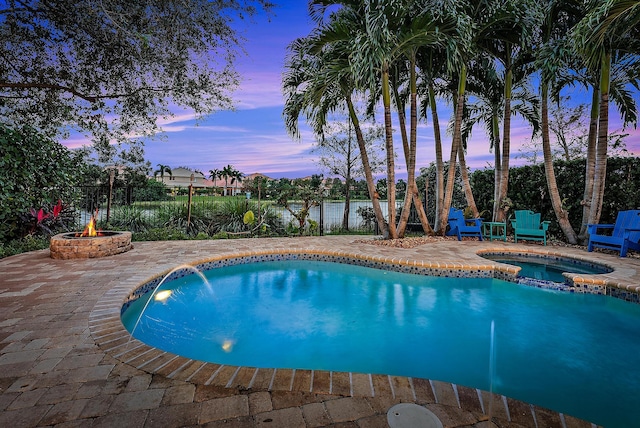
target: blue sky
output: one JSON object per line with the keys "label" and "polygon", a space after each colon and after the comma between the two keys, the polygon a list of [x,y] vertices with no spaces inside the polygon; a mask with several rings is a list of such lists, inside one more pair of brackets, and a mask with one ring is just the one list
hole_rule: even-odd
{"label": "blue sky", "polygon": [[[163,164],[172,167],[184,166],[204,172],[231,164],[246,175],[257,172],[276,178],[283,177],[295,178],[322,172],[316,162],[316,157],[311,151],[316,140],[301,119],[301,140],[295,140],[287,134],[282,117],[283,97],[281,93],[281,79],[287,45],[296,38],[308,34],[313,25],[307,14],[307,2],[302,0],[280,1],[273,15],[268,18],[264,15],[257,16],[252,24],[243,23],[243,28],[239,28],[246,40],[244,45],[247,55],[238,57],[237,66],[243,81],[235,94],[236,110],[218,112],[197,123],[190,112],[176,111],[176,117],[163,125],[164,132],[161,138],[148,139],[145,144],[145,157],[152,165]],[[474,132],[468,148],[467,162],[471,168],[483,168],[493,163],[493,156],[483,131],[479,128]],[[430,123],[422,123],[418,130],[418,145],[417,168],[426,166],[434,160],[433,129]],[[530,127],[516,119],[512,120],[512,166],[524,163],[523,159],[517,159],[519,147],[531,137]],[[439,109],[443,138],[445,161],[449,156],[451,137],[444,132],[451,109],[443,105]],[[626,131],[632,134],[627,140],[627,149],[640,157],[640,131],[631,129]],[[398,177],[406,176],[400,138],[396,136],[395,141],[399,158],[396,162]],[[621,130],[621,124],[615,107],[611,107],[610,131]],[[75,138],[65,142],[70,148],[84,143],[85,139]],[[381,115],[377,122],[383,123]]]}

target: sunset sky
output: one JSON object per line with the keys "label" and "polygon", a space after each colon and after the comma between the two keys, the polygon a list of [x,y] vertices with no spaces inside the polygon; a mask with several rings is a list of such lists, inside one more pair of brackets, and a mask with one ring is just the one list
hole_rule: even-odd
{"label": "sunset sky", "polygon": [[[247,55],[239,57],[237,68],[242,78],[240,89],[235,93],[236,111],[220,111],[197,124],[189,112],[176,111],[176,117],[168,123],[163,124],[164,133],[163,138],[148,139],[145,144],[145,156],[155,168],[159,163],[173,167],[184,166],[199,170],[207,175],[209,170],[230,164],[246,175],[257,172],[276,178],[283,177],[295,178],[322,172],[316,162],[316,156],[310,152],[316,140],[301,119],[302,139],[294,140],[287,134],[282,117],[283,99],[281,91],[281,81],[287,45],[296,38],[307,35],[313,25],[307,14],[307,2],[300,0],[281,1],[270,19],[263,15],[256,17],[254,23],[240,29],[246,40],[244,45]],[[469,145],[467,161],[471,168],[485,168],[494,162],[484,131],[479,126],[474,132]],[[421,123],[418,130],[418,147],[417,168],[426,166],[434,160],[433,129],[430,123]],[[520,146],[531,139],[531,128],[514,117],[512,124],[512,165],[520,165],[526,161],[517,158]],[[445,160],[448,160],[451,138],[444,132],[452,110],[443,104],[439,108],[443,139]],[[640,157],[640,130],[629,129],[630,136],[626,140],[628,149]],[[616,107],[610,109],[610,132],[622,130]],[[405,176],[404,159],[400,156],[396,162],[398,177]],[[77,137],[64,142],[68,147],[76,147],[86,141]],[[395,141],[399,157],[402,152],[400,138],[396,136]],[[376,121],[384,123],[380,115]],[[574,97],[587,95],[578,93]]]}

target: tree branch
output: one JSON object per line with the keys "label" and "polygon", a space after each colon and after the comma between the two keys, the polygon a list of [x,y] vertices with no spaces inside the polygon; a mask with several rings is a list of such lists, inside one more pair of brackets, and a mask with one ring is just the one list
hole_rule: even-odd
{"label": "tree branch", "polygon": [[[170,87],[162,88],[140,87],[129,93],[123,94],[124,93],[118,94],[119,93],[100,95],[89,95],[70,87],[55,84],[43,83],[22,83],[0,82],[0,88],[21,89],[39,89],[58,90],[68,92],[73,95],[92,103],[102,99],[113,99],[130,97],[142,91],[157,92],[166,92],[172,90]],[[0,98],[8,98],[8,97],[0,94]]]}

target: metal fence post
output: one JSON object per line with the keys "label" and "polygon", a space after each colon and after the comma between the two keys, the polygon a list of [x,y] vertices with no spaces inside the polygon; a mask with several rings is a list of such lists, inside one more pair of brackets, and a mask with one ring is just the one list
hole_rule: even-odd
{"label": "metal fence post", "polygon": [[319,235],[322,236],[324,235],[324,201],[325,200],[321,199],[320,204],[320,219],[319,224],[320,222],[319,229]]}

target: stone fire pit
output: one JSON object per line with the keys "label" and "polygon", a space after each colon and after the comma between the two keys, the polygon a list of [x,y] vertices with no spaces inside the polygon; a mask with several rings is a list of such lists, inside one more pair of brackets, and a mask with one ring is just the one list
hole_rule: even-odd
{"label": "stone fire pit", "polygon": [[131,232],[109,231],[102,231],[100,236],[88,237],[77,237],[75,233],[64,233],[53,236],[50,242],[50,257],[56,259],[74,259],[95,258],[113,255],[128,251],[133,248],[131,241]]}

